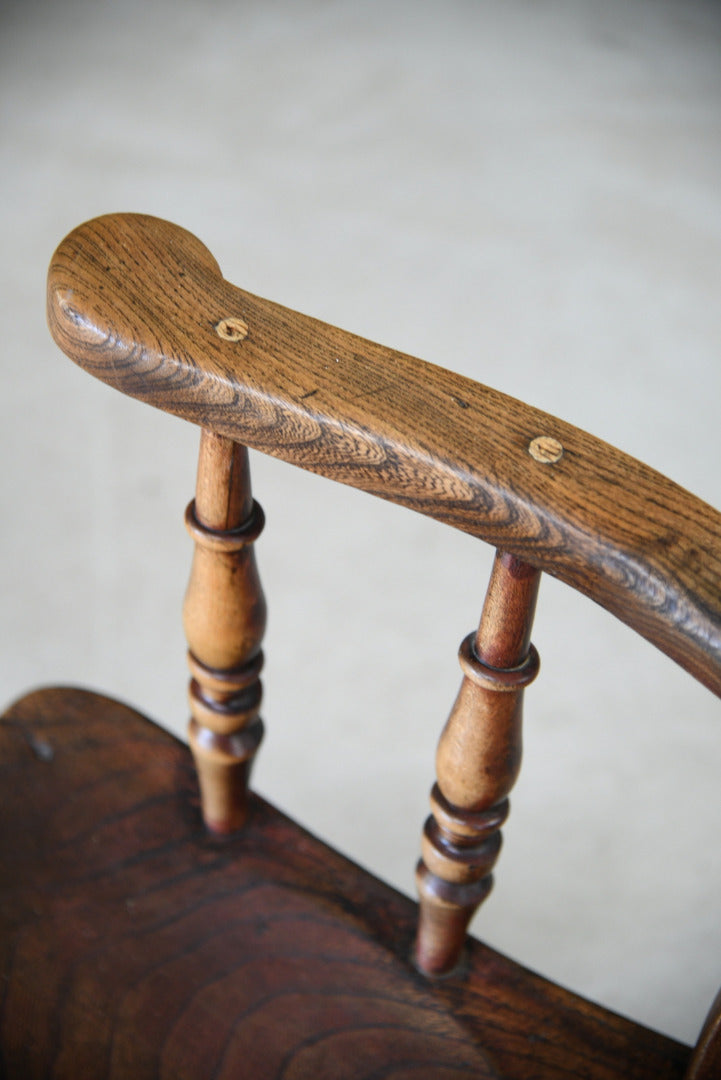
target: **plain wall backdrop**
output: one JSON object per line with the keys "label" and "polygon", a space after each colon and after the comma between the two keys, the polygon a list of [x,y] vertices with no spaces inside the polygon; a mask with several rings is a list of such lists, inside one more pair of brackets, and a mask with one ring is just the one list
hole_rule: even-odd
{"label": "plain wall backdrop", "polygon": [[[110,392],[74,368],[55,348],[44,325],[44,272],[56,243],[78,222],[107,211],[136,210],[170,218],[199,235],[239,286],[478,379],[554,413],[644,459],[710,502],[721,505],[719,413],[721,316],[721,7],[701,0],[386,1],[76,0],[14,0],[0,12],[2,473],[0,695],[6,701],[39,683],[72,682],[113,693],[182,734],[187,716],[180,606],[191,554],[181,516],[194,484],[197,430]],[[475,923],[475,934],[563,983],[679,1037],[693,1040],[721,979],[720,708],[714,697],[599,609],[545,578],[535,634],[543,672],[526,696],[526,750],[492,896]],[[264,713],[268,732],[254,776],[259,791],[382,876],[410,892],[437,738],[459,682],[455,648],[479,617],[492,552],[434,523],[253,454],[254,486],[269,521],[257,551],[270,608]]]}

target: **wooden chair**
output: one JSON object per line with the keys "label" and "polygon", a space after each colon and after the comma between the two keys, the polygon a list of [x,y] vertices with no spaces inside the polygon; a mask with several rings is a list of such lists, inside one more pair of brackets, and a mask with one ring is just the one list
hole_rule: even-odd
{"label": "wooden chair", "polygon": [[[8,709],[2,729],[2,1065],[6,1077],[332,1078],[491,1077],[721,1077],[721,999],[716,1001],[695,1052],[555,986],[465,935],[470,916],[487,894],[520,758],[521,698],[539,668],[530,636],[539,577],[545,570],[605,606],[718,694],[721,690],[721,515],[642,464],[556,419],[447,371],[380,347],[241,291],[224,281],[210,252],[188,232],[152,217],[117,214],[85,224],[63,241],[51,262],[48,289],[49,322],[59,347],[88,371],[123,391],[202,426],[196,497],[185,514],[196,550],[184,609],[190,668],[190,744],[203,797],[200,817],[193,760],[186,746],[122,704],[77,689],[48,689],[27,696]],[[462,683],[438,747],[437,772],[417,875],[421,908],[349,862],[248,790],[250,768],[264,731],[259,714],[265,604],[253,555],[264,517],[250,491],[247,445],[414,509],[487,541],[498,549],[479,628],[460,645]]]}

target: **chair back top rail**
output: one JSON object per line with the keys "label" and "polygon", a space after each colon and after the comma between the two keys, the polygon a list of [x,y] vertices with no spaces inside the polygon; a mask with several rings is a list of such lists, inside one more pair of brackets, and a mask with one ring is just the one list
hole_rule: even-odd
{"label": "chair back top rail", "polygon": [[660,648],[716,693],[721,695],[721,514],[652,469],[569,424],[457,374],[378,345],[242,291],[224,280],[214,258],[201,242],[181,228],[148,215],[120,214],[98,218],[79,227],[62,242],[52,259],[48,282],[48,319],[55,341],[79,366],[117,389],[256,449],[418,511],[503,548],[588,595]]}

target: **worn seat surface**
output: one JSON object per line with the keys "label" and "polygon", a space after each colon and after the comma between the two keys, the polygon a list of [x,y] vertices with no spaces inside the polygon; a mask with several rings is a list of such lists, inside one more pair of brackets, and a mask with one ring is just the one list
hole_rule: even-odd
{"label": "worn seat surface", "polygon": [[248,827],[231,839],[214,837],[201,823],[192,756],[183,744],[121,703],[76,689],[52,689],[31,694],[8,710],[1,727],[3,802],[0,836],[0,935],[5,976],[2,1004],[3,1074],[9,1077],[168,1077],[398,1078],[517,1077],[669,1078],[682,1075],[689,1050],[569,993],[472,940],[461,971],[447,979],[428,981],[410,965],[417,906],[323,844],[257,796],[251,796]]}

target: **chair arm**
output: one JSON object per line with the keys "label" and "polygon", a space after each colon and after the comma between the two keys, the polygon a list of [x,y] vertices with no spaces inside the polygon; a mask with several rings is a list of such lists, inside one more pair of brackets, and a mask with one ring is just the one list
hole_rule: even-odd
{"label": "chair arm", "polygon": [[380,346],[244,292],[224,280],[211,253],[190,233],[153,217],[120,214],[99,218],[79,227],[62,242],[51,261],[48,284],[48,321],[57,344],[87,371],[120,390],[244,444],[430,516],[513,553],[586,594],[643,635],[717,693],[721,695],[721,514],[655,471],[572,426],[498,392],[436,366]]}

